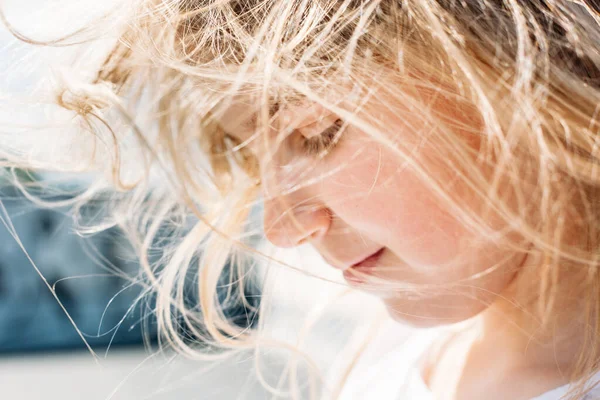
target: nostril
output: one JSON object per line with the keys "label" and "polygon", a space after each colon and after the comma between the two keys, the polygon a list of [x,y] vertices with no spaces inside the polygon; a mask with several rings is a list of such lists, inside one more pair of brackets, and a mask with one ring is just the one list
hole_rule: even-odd
{"label": "nostril", "polygon": [[325,228],[320,228],[316,230],[309,236],[310,240],[315,240],[319,239],[324,236],[327,231],[327,229]]}
{"label": "nostril", "polygon": [[263,227],[266,239],[276,246],[286,248],[302,245],[313,241],[320,240],[325,236],[329,229],[331,222],[331,212],[325,207],[316,208],[312,204],[309,210],[305,207],[300,207],[288,208],[280,214],[281,208],[275,203],[273,207],[265,207]]}
{"label": "nostril", "polygon": [[301,239],[297,244],[298,245],[302,245],[308,242],[311,242],[319,239],[324,236],[327,230],[324,228],[319,228],[313,232],[309,235]]}

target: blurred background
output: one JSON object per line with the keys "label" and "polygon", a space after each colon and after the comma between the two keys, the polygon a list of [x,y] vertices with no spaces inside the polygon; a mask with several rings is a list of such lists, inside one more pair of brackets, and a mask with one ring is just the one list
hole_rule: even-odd
{"label": "blurred background", "polygon": [[[21,400],[188,399],[262,399],[268,396],[256,381],[253,361],[249,356],[214,365],[191,361],[157,349],[156,322],[152,313],[152,297],[144,294],[144,287],[138,283],[139,268],[131,249],[118,230],[110,229],[86,238],[75,234],[74,223],[68,208],[38,208],[4,177],[12,174],[0,170],[0,398]],[[75,48],[41,48],[19,44],[0,23],[0,98],[23,97],[47,83],[62,65],[67,65]],[[41,38],[73,31],[102,12],[111,2],[58,0],[12,1],[0,2],[7,19],[25,33]],[[53,201],[69,200],[71,190],[52,186],[54,181],[84,188],[86,177],[52,176],[13,170],[22,182],[46,181]],[[14,110],[0,109],[1,126],[44,123],[45,114],[29,104],[20,106],[15,100]],[[89,204],[82,215],[97,216],[102,210],[102,204]],[[56,15],[57,19],[47,23],[48,15]],[[93,357],[85,342],[99,357]],[[259,292],[252,292],[255,302]],[[55,289],[56,299],[49,288]]]}
{"label": "blurred background", "polygon": [[[74,322],[90,345],[96,350],[100,351],[109,346],[119,346],[141,343],[143,325],[145,338],[150,345],[155,339],[156,333],[154,321],[144,321],[143,307],[147,305],[147,301],[136,302],[143,288],[135,283],[138,267],[133,260],[131,251],[114,228],[86,238],[75,234],[72,219],[67,208],[39,208],[21,194],[19,190],[6,181],[0,183],[0,198],[7,225],[0,228],[0,353],[6,355],[49,350],[62,351],[79,348],[84,344],[73,326]],[[33,265],[37,267],[48,284],[54,288],[57,297],[65,308],[63,309]],[[36,179],[36,175],[21,173],[20,182]],[[13,228],[27,253],[21,247],[9,228]],[[67,200],[68,196],[54,196],[53,201]]]}
{"label": "blurred background", "polygon": [[[255,380],[253,361],[248,357],[211,365],[184,360],[176,355],[157,351],[156,322],[152,313],[152,297],[144,294],[144,286],[138,283],[139,268],[124,237],[114,228],[85,238],[74,233],[73,219],[68,208],[38,208],[6,180],[0,180],[0,305],[0,397],[20,400],[55,399],[261,399],[267,396]],[[18,171],[20,183],[43,178],[35,174]],[[99,211],[91,204],[81,211],[82,215],[96,215]],[[240,306],[240,324],[248,324],[248,316]],[[95,361],[83,340],[87,342],[99,357]],[[68,196],[53,196],[53,201],[68,200]],[[258,291],[253,291],[249,301],[256,302]],[[56,299],[48,287],[55,289]]]}
{"label": "blurred background", "polygon": [[[74,188],[85,188],[86,176],[59,176],[0,170],[0,398],[23,400],[111,400],[166,399],[191,400],[274,399],[258,382],[256,360],[249,354],[217,364],[188,360],[158,348],[151,296],[144,296],[144,287],[138,283],[139,269],[132,252],[120,231],[112,229],[87,237],[76,236],[72,216],[68,208],[38,208],[3,176],[18,175],[22,182],[43,182],[53,194],[52,200],[68,200]],[[268,317],[260,316],[271,337],[295,345],[301,334],[304,346],[314,350],[313,361],[326,369],[351,336],[351,328],[373,317],[372,306],[376,300],[365,295],[340,297],[345,287],[310,278],[307,274],[275,267],[268,287],[253,287],[247,293],[252,304],[267,290],[274,305]],[[42,92],[55,76],[85,73],[85,69],[103,58],[102,45],[114,43],[118,32],[103,32],[107,43],[96,43],[85,50],[84,65],[74,64],[76,46],[58,48],[23,45],[0,25],[0,143],[4,146],[24,146],[18,132],[49,123],[44,106],[23,101],[32,91]],[[127,5],[127,0],[0,0],[0,6],[7,19],[23,33],[35,38],[52,38],[76,31],[117,1]],[[269,254],[329,280],[341,282],[340,272],[325,265],[320,257],[307,246]],[[270,349],[262,359],[261,377],[276,385],[286,358]],[[243,308],[232,307],[229,313],[239,312],[241,326],[258,316],[245,314]],[[95,203],[82,210],[82,214],[96,217],[104,205]],[[47,156],[62,158],[56,162],[69,162],[69,153],[49,150]],[[53,140],[72,139],[66,131],[54,132]],[[307,317],[312,322],[310,336],[305,331]],[[315,309],[325,316],[314,320]],[[93,357],[85,342],[89,344],[98,357]],[[335,303],[331,311],[322,305]],[[55,288],[56,299],[50,289]]]}

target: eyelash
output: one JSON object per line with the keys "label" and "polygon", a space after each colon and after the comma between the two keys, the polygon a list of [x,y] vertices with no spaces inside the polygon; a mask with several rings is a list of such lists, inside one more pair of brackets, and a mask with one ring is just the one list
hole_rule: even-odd
{"label": "eyelash", "polygon": [[341,129],[343,125],[343,121],[341,119],[337,119],[334,123],[323,131],[320,135],[308,138],[301,136],[301,146],[306,155],[313,156],[323,156],[332,150],[339,141],[341,134]]}

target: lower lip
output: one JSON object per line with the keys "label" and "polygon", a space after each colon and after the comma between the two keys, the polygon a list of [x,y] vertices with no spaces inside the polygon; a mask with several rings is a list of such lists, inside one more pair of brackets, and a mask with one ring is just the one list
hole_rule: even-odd
{"label": "lower lip", "polygon": [[352,283],[361,283],[365,280],[354,274],[351,270],[359,271],[363,274],[367,273],[368,275],[368,270],[374,267],[378,262],[384,250],[384,247],[378,251],[361,262],[354,265],[350,268],[344,271],[343,275],[346,280]]}

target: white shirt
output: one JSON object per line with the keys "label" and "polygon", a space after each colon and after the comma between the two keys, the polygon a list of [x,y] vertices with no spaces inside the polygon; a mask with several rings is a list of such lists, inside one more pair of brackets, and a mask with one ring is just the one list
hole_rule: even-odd
{"label": "white shirt", "polygon": [[[440,329],[433,329],[421,331],[408,337],[401,331],[400,335],[395,335],[393,327],[381,332],[362,357],[360,362],[353,370],[340,396],[340,400],[436,400],[423,380],[419,366],[419,361],[436,337],[440,335]],[[569,384],[546,392],[530,400],[560,400],[569,390]],[[587,395],[585,399],[600,399],[600,389],[596,388],[593,392]],[[600,378],[600,373],[595,378]]]}

